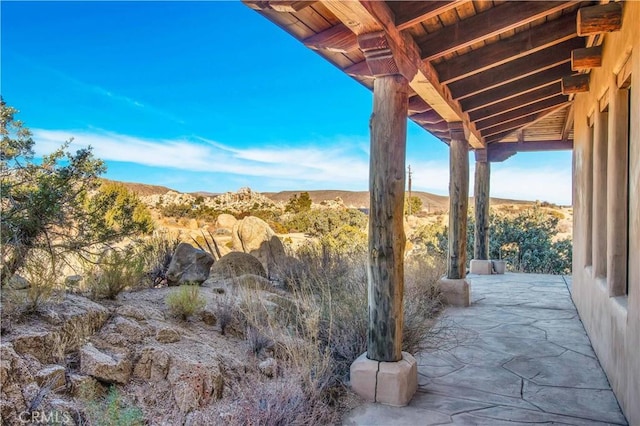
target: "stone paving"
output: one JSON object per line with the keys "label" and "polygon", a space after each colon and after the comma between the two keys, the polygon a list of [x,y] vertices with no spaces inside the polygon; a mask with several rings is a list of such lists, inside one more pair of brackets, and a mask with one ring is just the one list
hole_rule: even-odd
{"label": "stone paving", "polygon": [[489,276],[468,275],[472,291],[472,306],[468,308],[448,307],[439,323],[450,332],[444,341],[450,346],[418,356],[419,389],[408,407],[398,408],[374,404],[366,404],[353,410],[344,420],[344,425],[489,425],[493,426],[523,424],[598,425],[627,425],[605,375],[595,355],[570,297],[570,278],[560,276],[509,273]]}

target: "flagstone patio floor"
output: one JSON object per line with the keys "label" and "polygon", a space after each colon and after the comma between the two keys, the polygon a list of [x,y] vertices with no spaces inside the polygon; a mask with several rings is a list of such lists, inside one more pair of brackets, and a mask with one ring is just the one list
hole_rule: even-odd
{"label": "flagstone patio floor", "polygon": [[418,356],[419,389],[408,407],[398,408],[368,403],[355,409],[344,420],[344,425],[517,425],[521,424],[600,425],[606,424],[623,425],[627,423],[596,356],[570,297],[571,278],[551,275],[508,273],[504,275],[468,275],[472,290],[472,306],[467,308],[447,307],[438,324],[446,334],[437,345],[442,347]]}

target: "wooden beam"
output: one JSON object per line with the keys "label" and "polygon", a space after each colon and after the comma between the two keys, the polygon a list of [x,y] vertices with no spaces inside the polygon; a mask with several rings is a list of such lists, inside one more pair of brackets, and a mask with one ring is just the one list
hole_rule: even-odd
{"label": "wooden beam", "polygon": [[444,122],[441,116],[439,116],[434,110],[430,110],[424,112],[412,115],[411,119],[418,123],[423,124],[435,124],[440,122]]}
{"label": "wooden beam", "polygon": [[486,161],[478,161],[477,158],[475,164],[474,187],[475,218],[474,235],[474,259],[479,260],[489,260],[489,217],[490,195],[490,163]]}
{"label": "wooden beam", "polygon": [[343,24],[341,23],[303,40],[303,42],[308,48],[315,49],[323,49],[334,52],[343,53],[347,53],[352,51],[358,49],[358,43],[356,35],[348,28]]}
{"label": "wooden beam", "polygon": [[484,71],[461,80],[459,80],[448,85],[453,96],[457,99],[473,95],[527,76],[562,64],[570,62],[570,53],[572,49],[584,46],[584,42],[580,37],[565,41],[559,44],[493,68]]}
{"label": "wooden beam", "polygon": [[[384,30],[388,39],[394,58],[399,62],[401,73],[409,79],[410,87],[423,99],[441,116],[448,121],[465,120],[472,134],[468,141],[476,148],[482,147],[483,143],[479,133],[469,121],[459,104],[452,96],[448,88],[439,82],[437,74],[433,67],[420,61],[418,48],[412,37],[408,34],[402,33],[395,25],[395,19],[386,2],[361,0],[357,1],[323,0],[322,2],[334,15],[357,35],[369,32]],[[413,77],[407,76],[413,72]]]}
{"label": "wooden beam", "polygon": [[467,111],[471,111],[498,102],[535,90],[546,85],[552,84],[561,80],[561,78],[571,72],[569,63],[565,63],[548,70],[543,71],[489,90],[461,100],[460,103],[463,109]]}
{"label": "wooden beam", "polygon": [[369,188],[370,193],[368,275],[369,312],[367,357],[372,360],[388,362],[396,362],[402,359],[403,302],[405,233],[403,228],[404,208],[406,141],[406,121],[408,100],[407,89],[407,81],[402,75],[376,77],[374,84],[374,103],[371,121],[371,154]]}
{"label": "wooden beam", "polygon": [[575,2],[559,1],[546,2],[526,1],[508,2],[502,4],[429,34],[419,38],[417,43],[422,53],[422,59],[430,61],[497,35],[575,5]]}
{"label": "wooden beam", "polygon": [[601,66],[602,60],[602,46],[595,46],[593,47],[576,49],[571,52],[571,62],[573,71],[589,70],[592,68],[597,68]]}
{"label": "wooden beam", "polygon": [[409,98],[409,102],[408,111],[410,115],[412,115],[426,112],[431,110],[431,108],[421,97],[416,95]]}
{"label": "wooden beam", "polygon": [[568,101],[567,96],[561,94],[512,110],[502,114],[493,116],[476,122],[476,127],[482,131],[487,128],[513,120],[542,111],[555,107]]}
{"label": "wooden beam", "polygon": [[448,83],[464,78],[481,71],[498,66],[509,60],[513,60],[573,38],[577,35],[575,27],[575,13],[566,15],[558,19],[535,27],[529,30],[520,32],[510,37],[477,49],[435,65],[437,71],[443,83]]}
{"label": "wooden beam", "polygon": [[454,8],[460,4],[460,0],[454,1],[429,1],[397,2],[392,1],[387,3],[395,17],[395,25],[399,30],[403,30],[423,21],[427,20]]}
{"label": "wooden beam", "polygon": [[577,15],[577,31],[579,36],[586,36],[594,34],[619,31],[622,25],[622,3],[618,2],[612,2],[608,3],[579,9]]}
{"label": "wooden beam", "polygon": [[485,107],[480,109],[469,112],[469,116],[471,120],[476,121],[484,119],[492,116],[501,114],[511,110],[519,108],[529,104],[561,94],[561,86],[560,81],[531,91]]}
{"label": "wooden beam", "polygon": [[463,279],[466,275],[467,216],[469,192],[469,163],[468,150],[469,146],[465,136],[462,122],[450,123],[450,172],[449,195],[450,206],[449,211],[448,267],[447,278],[452,279]]}
{"label": "wooden beam", "polygon": [[589,92],[589,86],[590,74],[574,74],[576,75],[567,76],[562,78],[562,94],[566,95],[571,94],[585,92]]}

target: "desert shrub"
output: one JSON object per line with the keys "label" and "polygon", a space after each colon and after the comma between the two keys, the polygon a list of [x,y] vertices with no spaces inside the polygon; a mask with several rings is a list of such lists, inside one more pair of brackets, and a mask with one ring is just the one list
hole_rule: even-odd
{"label": "desert shrub", "polygon": [[182,285],[167,296],[165,301],[171,313],[175,316],[183,320],[187,320],[191,316],[200,311],[205,306],[206,302],[204,298],[200,294],[200,287],[197,285],[186,284]]}
{"label": "desert shrub", "polygon": [[410,214],[415,215],[418,213],[422,210],[422,205],[423,205],[422,201],[419,197],[415,196],[410,196],[412,197],[406,197],[405,199],[404,210],[405,214],[407,214],[412,213]]}
{"label": "desert shrub", "polygon": [[248,326],[246,333],[246,339],[249,345],[249,348],[252,354],[256,357],[260,357],[266,349],[273,348],[274,344],[273,340],[259,329],[253,326]]}
{"label": "desert shrub", "polygon": [[146,240],[142,244],[141,249],[144,259],[144,265],[145,273],[152,286],[156,286],[166,283],[167,277],[167,272],[176,248],[180,242],[179,238],[173,238],[165,233],[155,233],[152,237]]}
{"label": "desert shrub", "polygon": [[366,229],[367,219],[366,215],[360,211],[355,209],[346,209],[342,210],[332,209],[311,209],[311,210],[292,215],[284,220],[284,224],[287,229],[299,232],[303,232],[313,236],[319,237],[335,231],[341,227],[347,225],[362,229]]}
{"label": "desert shrub", "polygon": [[348,255],[352,254],[355,255],[366,252],[368,245],[368,236],[365,229],[351,225],[343,225],[336,229],[321,237],[320,242],[322,245],[328,247],[329,250]]}
{"label": "desert shrub", "polygon": [[447,227],[438,222],[422,225],[415,229],[412,234],[408,236],[409,241],[414,245],[413,251],[422,254],[429,256],[441,257],[446,255],[448,238]]}
{"label": "desert shrub", "polygon": [[54,294],[60,290],[61,286],[58,270],[58,265],[57,260],[46,251],[40,250],[35,250],[30,253],[23,266],[20,270],[25,278],[30,284],[26,291],[22,304],[24,312],[28,314],[36,312],[44,303],[51,299]]}
{"label": "desert shrub", "polygon": [[290,198],[285,208],[285,212],[299,213],[304,212],[311,210],[312,201],[308,192],[302,192],[299,194],[293,194]]}
{"label": "desert shrub", "polygon": [[90,292],[90,296],[95,299],[114,299],[123,289],[139,286],[145,275],[145,261],[144,256],[139,252],[130,246],[121,250],[112,249],[106,252],[99,258],[97,263],[90,266],[87,271],[85,279]]}
{"label": "desert shrub", "polygon": [[86,408],[84,413],[89,424],[97,426],[141,426],[146,424],[144,419],[142,410],[136,407],[132,406],[125,400],[116,387],[112,385],[109,390],[106,396],[99,398],[92,394],[85,395],[85,398],[90,398],[92,399],[85,399]]}

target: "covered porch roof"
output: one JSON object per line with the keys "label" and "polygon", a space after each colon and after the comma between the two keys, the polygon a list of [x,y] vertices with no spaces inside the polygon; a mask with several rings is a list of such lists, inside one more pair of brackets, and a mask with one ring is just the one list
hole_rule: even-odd
{"label": "covered porch roof", "polygon": [[279,26],[347,74],[368,88],[373,89],[374,75],[402,73],[410,82],[409,119],[446,143],[450,141],[449,122],[463,122],[470,146],[483,161],[502,161],[517,152],[573,149],[573,124],[572,93],[588,90],[588,69],[599,65],[601,36],[603,28],[620,26],[620,3],[561,1],[534,1],[524,2],[455,0],[451,1],[323,1],[244,0],[245,4]]}

